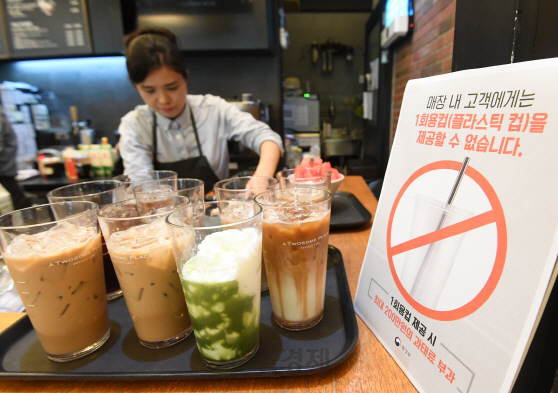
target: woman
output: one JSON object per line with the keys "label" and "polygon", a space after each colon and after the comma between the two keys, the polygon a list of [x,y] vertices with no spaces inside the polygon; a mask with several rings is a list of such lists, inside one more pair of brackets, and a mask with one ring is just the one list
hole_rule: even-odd
{"label": "woman", "polygon": [[121,119],[119,148],[126,174],[152,169],[177,171],[179,177],[197,178],[204,181],[208,190],[212,189],[214,183],[229,176],[229,156],[226,141],[233,139],[260,153],[260,159],[254,175],[274,177],[277,165],[283,150],[281,138],[264,123],[256,120],[249,114],[242,111],[222,98],[210,95],[188,95],[188,71],[174,34],[165,28],[142,28],[126,36],[125,41],[127,70],[130,80],[139,93],[146,105],[138,106]]}

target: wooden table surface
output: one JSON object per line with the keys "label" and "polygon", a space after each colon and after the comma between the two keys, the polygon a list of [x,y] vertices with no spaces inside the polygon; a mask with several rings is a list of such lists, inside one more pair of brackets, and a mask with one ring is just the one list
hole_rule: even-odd
{"label": "wooden table surface", "polygon": [[[292,393],[303,392],[326,392],[337,393],[342,392],[393,393],[418,392],[392,358],[361,319],[357,316],[359,335],[358,341],[353,352],[343,363],[329,371],[307,376],[216,380],[148,380],[99,381],[9,380],[0,380],[0,391],[19,392],[242,392],[277,392],[287,390]],[[358,280],[368,241],[372,222],[355,229],[342,231],[334,231],[330,233],[329,243],[341,251],[344,262],[351,293],[353,298],[357,288]],[[358,176],[347,176],[338,190],[349,192],[356,196],[359,200],[374,217],[378,202],[362,178]],[[23,315],[18,313],[0,313],[0,330],[3,330]]]}

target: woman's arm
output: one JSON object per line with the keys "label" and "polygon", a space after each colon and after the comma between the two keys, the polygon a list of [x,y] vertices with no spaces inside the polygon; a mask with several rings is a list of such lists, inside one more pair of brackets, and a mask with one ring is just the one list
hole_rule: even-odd
{"label": "woman's arm", "polygon": [[273,178],[275,177],[276,170],[280,159],[281,153],[280,147],[274,142],[270,140],[267,140],[262,143],[260,147],[260,157],[258,165],[254,174],[254,176],[267,176]]}

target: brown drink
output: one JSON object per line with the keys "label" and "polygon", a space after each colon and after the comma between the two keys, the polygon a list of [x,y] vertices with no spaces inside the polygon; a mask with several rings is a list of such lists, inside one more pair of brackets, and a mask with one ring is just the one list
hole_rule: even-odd
{"label": "brown drink", "polygon": [[101,248],[101,236],[95,227],[81,228],[66,222],[61,222],[47,231],[32,235],[21,234],[12,241],[3,253],[4,259],[35,330],[44,349],[52,360],[59,361],[71,360],[71,355],[91,347],[85,354],[99,347],[107,340],[110,333],[109,328]]}
{"label": "brown drink", "polygon": [[121,288],[138,337],[142,345],[151,348],[158,348],[170,345],[183,339],[191,332],[191,324],[173,254],[168,233],[164,225],[164,217],[149,224],[137,225],[123,231],[112,233],[107,244]]}
{"label": "brown drink", "polygon": [[313,326],[319,322],[323,315],[330,217],[328,213],[321,216],[295,217],[291,219],[287,216],[275,221],[267,220],[264,211],[263,236],[263,245],[264,261],[266,266],[274,315],[278,324],[282,326],[299,326],[309,327]]}

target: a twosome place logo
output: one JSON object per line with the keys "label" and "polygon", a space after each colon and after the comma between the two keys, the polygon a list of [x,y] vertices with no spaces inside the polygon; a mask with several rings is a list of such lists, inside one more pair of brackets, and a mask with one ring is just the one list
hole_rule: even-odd
{"label": "a twosome place logo", "polygon": [[395,344],[398,348],[401,344],[401,341],[399,337],[395,337]]}

